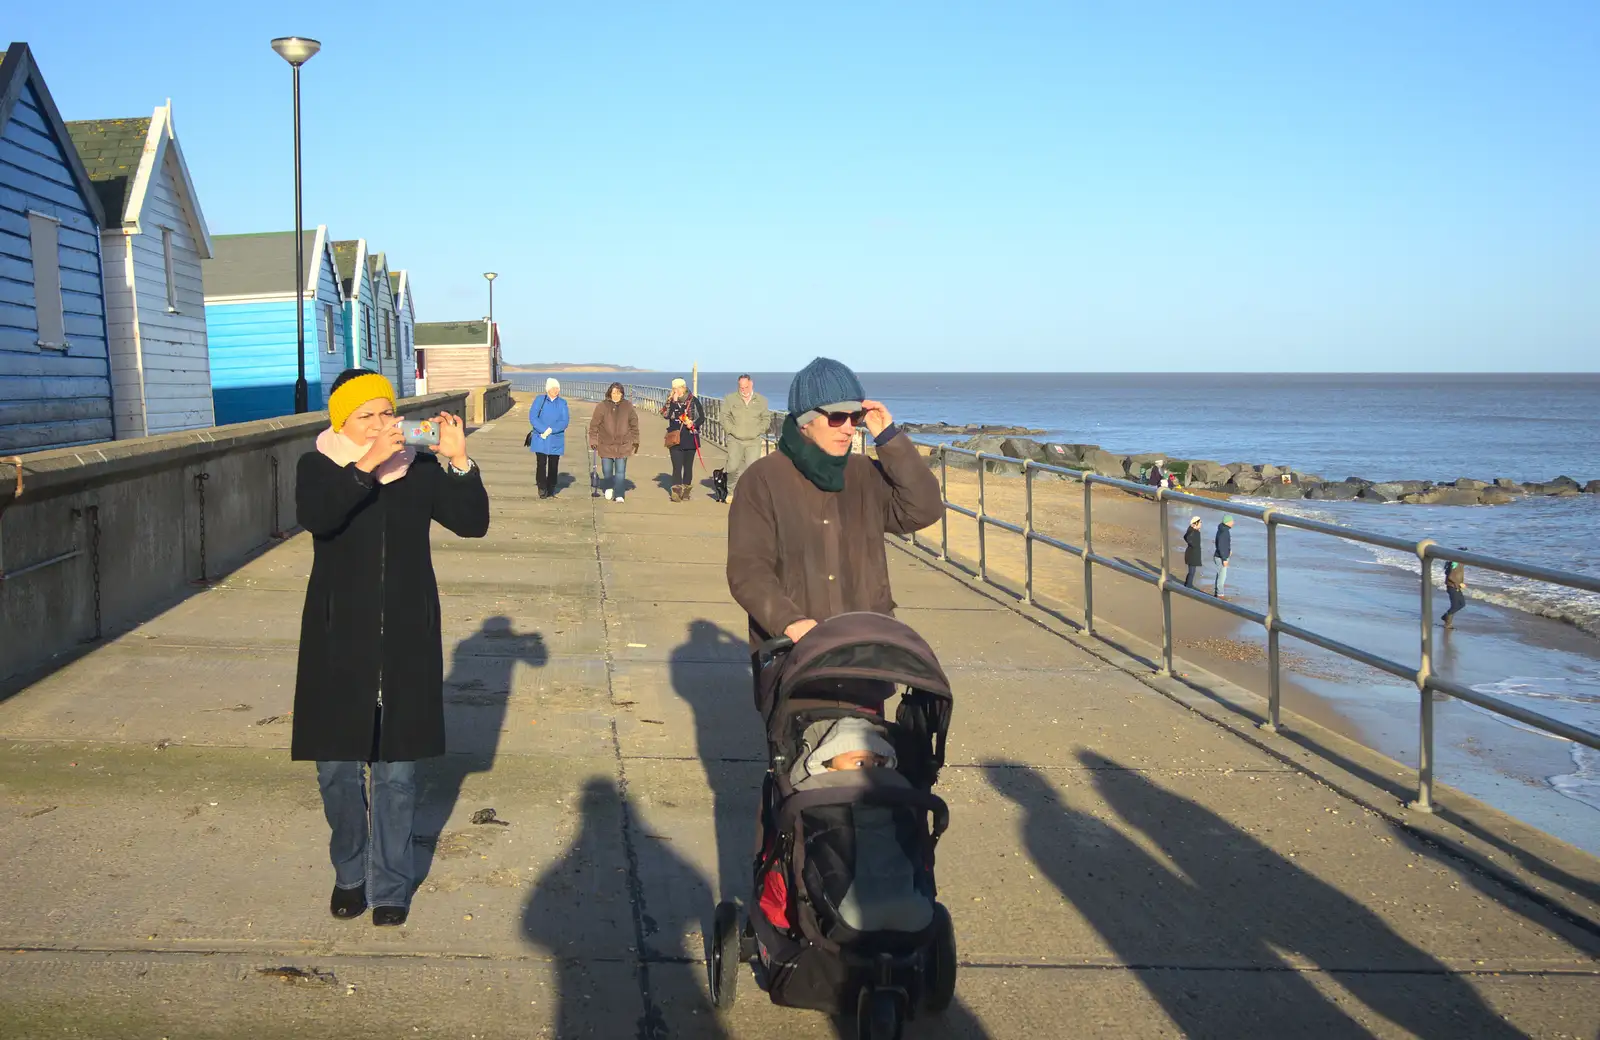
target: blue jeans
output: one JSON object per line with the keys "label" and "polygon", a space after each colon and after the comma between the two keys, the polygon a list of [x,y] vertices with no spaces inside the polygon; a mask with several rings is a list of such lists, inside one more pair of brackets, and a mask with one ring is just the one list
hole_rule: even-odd
{"label": "blue jeans", "polygon": [[621,497],[624,493],[626,476],[627,458],[601,458],[601,481],[600,486],[601,490],[611,487],[616,495]]}
{"label": "blue jeans", "polygon": [[1449,607],[1441,619],[1449,623],[1454,615],[1466,607],[1466,598],[1463,589],[1456,587],[1447,587],[1446,591],[1449,599]]}
{"label": "blue jeans", "polygon": [[1214,586],[1213,595],[1217,597],[1223,596],[1228,574],[1228,562],[1219,557],[1214,557],[1214,562],[1216,569],[1216,576]]}
{"label": "blue jeans", "polygon": [[[415,762],[374,762],[318,761],[317,770],[325,815],[331,830],[330,855],[335,871],[335,885],[348,890],[366,883],[368,906],[409,907],[413,887],[412,836],[417,791]],[[366,772],[371,769],[370,814]]]}

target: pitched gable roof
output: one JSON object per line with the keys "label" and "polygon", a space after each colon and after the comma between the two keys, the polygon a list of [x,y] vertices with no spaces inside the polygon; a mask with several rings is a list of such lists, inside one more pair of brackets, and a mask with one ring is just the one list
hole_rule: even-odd
{"label": "pitched gable roof", "polygon": [[337,273],[347,298],[352,300],[356,297],[359,288],[355,283],[355,277],[359,260],[363,247],[363,240],[338,240],[331,244]]}
{"label": "pitched gable roof", "polygon": [[435,346],[489,346],[487,321],[464,321],[419,323],[415,325],[413,342],[416,347]]}
{"label": "pitched gable roof", "polygon": [[116,227],[124,223],[129,199],[144,151],[152,120],[148,117],[67,122],[66,126],[85,168],[99,195],[109,225]]}
{"label": "pitched gable roof", "polygon": [[401,280],[401,272],[391,272],[389,276],[390,279],[391,291],[394,295],[398,296],[400,292]]}
{"label": "pitched gable roof", "polygon": [[[205,297],[288,295],[296,293],[294,232],[278,232],[213,236],[213,257],[201,263]],[[326,227],[302,231],[302,237],[307,280],[307,297],[315,297],[321,264],[333,256],[326,244]]]}
{"label": "pitched gable roof", "polygon": [[41,113],[61,148],[70,171],[92,219],[102,228],[108,226],[105,208],[75,148],[71,147],[71,138],[27,44],[13,41],[0,61],[0,130],[9,124],[15,108],[24,91],[31,86]]}

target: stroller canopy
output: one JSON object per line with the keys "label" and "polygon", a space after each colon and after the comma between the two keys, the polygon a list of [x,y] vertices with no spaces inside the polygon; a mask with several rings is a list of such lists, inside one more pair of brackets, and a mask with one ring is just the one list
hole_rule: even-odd
{"label": "stroller canopy", "polygon": [[799,641],[783,661],[776,693],[784,700],[807,684],[824,680],[859,679],[893,683],[951,699],[950,684],[930,646],[912,628],[887,615],[868,612],[851,612],[826,619]]}

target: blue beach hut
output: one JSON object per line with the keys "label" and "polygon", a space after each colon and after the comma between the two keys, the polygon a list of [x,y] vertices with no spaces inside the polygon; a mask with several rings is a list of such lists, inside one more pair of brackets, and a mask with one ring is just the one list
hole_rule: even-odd
{"label": "blue beach hut", "polygon": [[105,223],[103,207],[26,43],[11,43],[0,62],[0,453],[12,454],[105,441],[113,438],[112,393],[108,352],[100,233]]}
{"label": "blue beach hut", "polygon": [[[297,374],[294,232],[212,236],[213,256],[203,264],[207,331],[216,422],[222,425],[293,414]],[[310,410],[325,408],[327,388],[347,365],[343,312],[345,302],[326,225],[304,233],[303,244],[306,269],[305,306],[305,362]]]}

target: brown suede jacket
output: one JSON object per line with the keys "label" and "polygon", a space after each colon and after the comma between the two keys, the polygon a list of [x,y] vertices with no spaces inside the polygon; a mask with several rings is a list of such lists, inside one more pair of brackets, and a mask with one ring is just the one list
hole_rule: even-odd
{"label": "brown suede jacket", "polygon": [[779,451],[755,461],[741,478],[729,515],[727,576],[732,597],[749,613],[751,647],[802,619],[822,620],[845,612],[864,611],[892,614],[895,604],[891,594],[884,534],[909,534],[938,522],[943,508],[938,480],[909,438],[897,432],[878,445],[877,462],[856,454],[848,459],[843,490],[834,494],[817,488]]}

